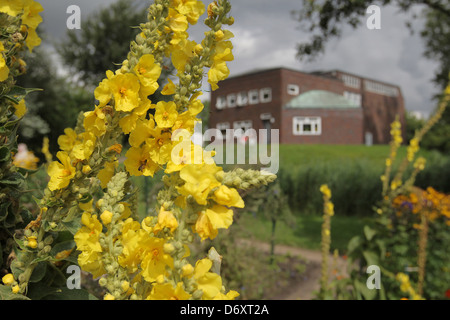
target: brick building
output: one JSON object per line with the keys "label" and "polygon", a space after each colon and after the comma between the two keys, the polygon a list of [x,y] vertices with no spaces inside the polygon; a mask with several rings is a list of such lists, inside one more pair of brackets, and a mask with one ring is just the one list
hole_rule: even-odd
{"label": "brick building", "polygon": [[251,128],[258,130],[268,128],[280,130],[280,143],[361,144],[368,140],[380,144],[387,144],[390,140],[390,124],[398,114],[404,128],[404,116],[405,112],[402,94],[398,86],[379,81],[361,77],[341,71],[317,72],[307,73],[285,68],[274,68],[247,73],[229,78],[219,83],[219,89],[212,92],[211,101],[210,127],[221,130],[241,128],[245,130]]}

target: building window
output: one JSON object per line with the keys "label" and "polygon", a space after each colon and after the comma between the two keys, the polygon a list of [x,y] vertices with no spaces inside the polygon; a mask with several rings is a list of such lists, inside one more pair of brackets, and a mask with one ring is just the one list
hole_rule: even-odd
{"label": "building window", "polygon": [[359,89],[360,87],[360,79],[356,77],[344,74],[342,74],[341,77],[343,81],[346,86]]}
{"label": "building window", "polygon": [[252,128],[252,121],[250,120],[244,120],[242,121],[234,121],[233,124],[233,128],[234,130],[241,129],[245,132],[247,130]]}
{"label": "building window", "polygon": [[321,133],[321,118],[319,117],[294,117],[293,120],[293,134],[296,135],[320,135]]}
{"label": "building window", "polygon": [[387,85],[382,84],[377,82],[366,80],[364,82],[366,92],[367,91],[368,91],[379,94],[389,96],[397,97],[399,94],[398,88]]}
{"label": "building window", "polygon": [[272,93],[271,88],[264,88],[260,90],[260,100],[262,103],[266,103],[271,102],[272,97]]}
{"label": "building window", "polygon": [[216,108],[219,110],[221,110],[225,108],[226,106],[226,102],[227,104],[226,98],[223,96],[219,96],[218,98],[217,96],[216,104]]}
{"label": "building window", "polygon": [[236,94],[229,94],[227,97],[227,104],[229,108],[237,107],[236,106],[237,101],[236,98]]}
{"label": "building window", "polygon": [[243,91],[243,92],[238,93],[237,98],[237,106],[242,107],[242,106],[246,106],[248,102],[248,97],[247,92]]}
{"label": "building window", "polygon": [[249,104],[255,104],[259,103],[259,94],[258,90],[250,90],[248,94]]}
{"label": "building window", "polygon": [[356,93],[352,92],[345,91],[344,93],[344,97],[345,97],[353,103],[353,104],[358,106],[361,107],[361,94]]}
{"label": "building window", "polygon": [[290,95],[298,95],[299,93],[299,86],[294,84],[288,84],[287,89],[287,93]]}
{"label": "building window", "polygon": [[229,122],[221,122],[216,124],[216,128],[221,131],[222,135],[222,139],[226,139],[227,135],[226,129],[230,129],[230,125]]}

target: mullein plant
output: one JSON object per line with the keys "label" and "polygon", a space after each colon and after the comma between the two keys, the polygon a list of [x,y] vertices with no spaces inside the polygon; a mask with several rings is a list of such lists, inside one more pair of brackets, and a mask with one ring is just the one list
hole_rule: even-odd
{"label": "mullein plant", "polygon": [[321,299],[325,299],[329,288],[329,275],[330,271],[329,262],[330,249],[331,239],[331,218],[334,214],[334,206],[331,200],[331,191],[328,186],[325,184],[320,186],[320,192],[322,193],[324,205],[323,206],[323,219],[321,233],[321,251],[322,257],[321,268],[320,291],[318,297]]}
{"label": "mullein plant", "polygon": [[[14,241],[13,239],[15,230],[23,227],[27,220],[31,220],[32,215],[26,208],[21,205],[19,199],[26,190],[26,176],[35,169],[36,158],[30,158],[28,152],[25,158],[16,157],[18,150],[16,133],[21,120],[27,111],[25,100],[26,95],[35,89],[26,89],[16,85],[16,78],[26,73],[27,66],[22,57],[24,50],[32,51],[34,47],[40,44],[41,40],[35,30],[42,21],[39,14],[43,9],[40,4],[32,0],[17,0],[15,1],[0,1],[0,133],[0,274],[4,275],[7,268],[8,260],[13,254]],[[9,285],[11,292],[19,292],[19,285],[12,275],[8,275],[3,282]]]}
{"label": "mullein plant", "polygon": [[[244,203],[238,191],[271,183],[277,176],[254,170],[237,170],[226,172],[214,163],[213,154],[192,143],[190,136],[203,106],[200,100],[202,81],[207,68],[207,77],[213,91],[218,88],[218,83],[229,75],[228,62],[233,60],[231,39],[234,35],[223,27],[233,24],[234,20],[229,14],[231,6],[227,0],[214,1],[207,6],[196,0],[155,0],[148,10],[148,21],[140,25],[141,32],[131,44],[127,58],[116,71],[109,70],[94,92],[97,103],[93,110],[80,115],[75,129],[68,128],[58,140],[60,148],[56,159],[48,165],[49,184],[40,202],[40,215],[26,227],[23,236],[16,236],[18,250],[7,281],[17,294],[26,294],[34,270],[43,261],[57,266],[59,262],[76,258],[80,267],[97,278],[106,292],[103,299],[233,299],[239,295],[236,291],[225,289],[220,276],[220,257],[212,247],[208,256],[194,263],[190,259],[189,246],[197,236],[202,240],[215,238],[219,230],[229,228],[233,221],[233,208],[243,208]],[[137,218],[137,192],[130,182],[130,176],[152,176],[162,170],[164,187],[158,194],[155,215],[146,216],[141,222]],[[152,101],[147,98],[158,89],[158,80],[167,63],[173,63],[178,81],[169,80],[160,92],[168,97],[167,101]],[[195,24],[206,10],[207,14],[205,25],[209,28],[201,44],[189,39],[188,27]],[[130,147],[125,154],[124,169],[118,166],[118,157],[122,152],[121,138],[128,133]],[[67,241],[67,248],[52,246],[58,235],[70,231],[75,242]]]}

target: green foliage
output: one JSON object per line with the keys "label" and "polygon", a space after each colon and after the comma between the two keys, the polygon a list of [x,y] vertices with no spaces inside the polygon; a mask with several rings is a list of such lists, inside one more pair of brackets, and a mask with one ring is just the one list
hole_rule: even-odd
{"label": "green foliage", "polygon": [[125,45],[140,32],[139,24],[146,21],[146,11],[139,7],[139,1],[120,0],[107,7],[93,13],[83,20],[83,28],[80,30],[69,30],[67,33],[67,38],[57,46],[57,50],[65,64],[78,74],[80,79],[88,85],[96,85],[104,78],[106,70],[114,70],[116,65],[122,62],[126,58],[129,51],[129,47]]}

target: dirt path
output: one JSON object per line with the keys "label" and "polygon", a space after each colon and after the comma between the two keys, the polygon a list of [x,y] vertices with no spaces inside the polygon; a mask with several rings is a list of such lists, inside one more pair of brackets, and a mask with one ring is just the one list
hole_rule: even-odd
{"label": "dirt path", "polygon": [[[306,261],[306,269],[301,280],[296,282],[282,294],[274,298],[277,300],[310,300],[315,297],[314,292],[320,290],[319,282],[321,275],[321,263],[322,259],[320,251],[306,249],[281,245],[275,245],[275,254],[280,255],[286,255],[286,254],[303,257]],[[265,252],[269,252],[270,248],[270,244],[266,243],[241,239],[240,242],[248,246],[256,248]],[[342,257],[338,257],[337,266],[339,270],[345,270],[346,262]],[[330,255],[329,262],[331,264],[334,256]]]}

